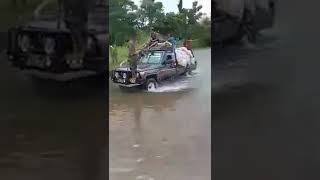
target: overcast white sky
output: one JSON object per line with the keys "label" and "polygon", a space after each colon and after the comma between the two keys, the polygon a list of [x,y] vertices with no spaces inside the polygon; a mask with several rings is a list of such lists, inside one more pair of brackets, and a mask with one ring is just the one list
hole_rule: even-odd
{"label": "overcast white sky", "polygon": [[[167,12],[178,12],[178,8],[177,6],[179,2],[179,0],[156,0],[156,2],[162,2],[162,3],[164,7],[164,11]],[[200,10],[204,13],[206,13],[206,16],[211,16],[211,0],[197,0],[199,4],[203,6],[202,10]],[[192,6],[192,2],[196,0],[183,0],[183,7],[186,8],[191,8]],[[141,0],[134,0],[132,1],[136,3],[135,4],[139,5],[141,4]]]}

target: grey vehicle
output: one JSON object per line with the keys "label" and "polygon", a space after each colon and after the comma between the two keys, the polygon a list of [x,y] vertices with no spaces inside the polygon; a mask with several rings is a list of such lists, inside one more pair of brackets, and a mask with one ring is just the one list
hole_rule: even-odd
{"label": "grey vehicle", "polygon": [[213,3],[213,42],[215,44],[239,40],[245,36],[247,37],[250,42],[254,42],[259,31],[270,28],[274,25],[275,9],[275,0],[214,0]]}
{"label": "grey vehicle", "polygon": [[167,50],[148,50],[145,54],[140,60],[137,66],[137,77],[132,79],[131,69],[130,71],[129,65],[125,65],[117,68],[111,71],[111,79],[113,83],[117,84],[121,87],[129,88],[134,87],[138,87],[143,88],[148,91],[153,90],[157,88],[159,83],[166,80],[175,78],[175,77],[189,73],[197,68],[197,62],[194,57],[186,67],[177,65],[173,51]]}
{"label": "grey vehicle", "polygon": [[107,50],[108,24],[108,12],[107,1],[103,1],[99,0],[92,9],[89,14],[88,21],[88,37],[85,57],[82,59],[68,59],[68,54],[72,54],[74,50],[70,30],[66,26],[61,17],[63,12],[56,10],[59,8],[51,8],[51,10],[45,11],[31,21],[13,28],[9,29],[8,34],[7,56],[13,67],[20,69],[24,73],[39,78],[51,79],[59,81],[67,81],[82,77],[101,75],[105,75],[107,72],[107,66],[108,54]]}

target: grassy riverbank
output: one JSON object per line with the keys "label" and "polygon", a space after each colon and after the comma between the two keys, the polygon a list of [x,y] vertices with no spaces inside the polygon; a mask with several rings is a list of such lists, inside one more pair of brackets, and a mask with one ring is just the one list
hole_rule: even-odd
{"label": "grassy riverbank", "polygon": [[[120,65],[120,63],[127,60],[128,58],[128,47],[127,43],[125,43],[121,46],[119,46],[113,45],[115,51],[117,56],[116,57],[117,61],[115,62],[113,62],[111,49],[109,47],[109,70],[111,70]],[[150,36],[146,33],[141,31],[137,33],[137,46],[136,48],[138,49],[142,47],[144,43],[148,40],[148,36]]]}

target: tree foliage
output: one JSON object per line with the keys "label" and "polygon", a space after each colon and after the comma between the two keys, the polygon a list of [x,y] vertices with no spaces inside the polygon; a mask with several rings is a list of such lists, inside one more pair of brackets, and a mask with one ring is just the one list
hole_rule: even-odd
{"label": "tree foliage", "polygon": [[132,0],[109,0],[109,34],[110,42],[113,44],[122,44],[135,30],[136,26],[137,16],[135,12],[137,9],[137,7]]}
{"label": "tree foliage", "polygon": [[155,0],[143,0],[140,7],[140,11],[139,11],[142,18],[142,23],[147,25],[147,27],[152,28],[157,20],[158,20],[164,17],[163,11],[163,4],[160,2],[155,2]]}
{"label": "tree foliage", "polygon": [[148,32],[151,30],[154,30],[160,33],[165,35],[169,33],[173,34],[177,37],[184,38],[190,38],[195,36],[195,34],[202,36],[204,36],[202,33],[210,35],[211,27],[211,22],[210,18],[204,19],[200,24],[200,19],[204,16],[201,12],[202,6],[198,4],[198,2],[194,0],[191,9],[183,8],[183,0],[180,0],[177,6],[179,11],[176,13],[171,12],[169,13],[164,13],[163,8],[163,4],[160,2],[155,2],[155,0],[142,0],[140,7],[138,7],[130,0],[109,0],[109,26],[110,42],[113,44],[122,44],[132,33],[138,31],[136,30]]}

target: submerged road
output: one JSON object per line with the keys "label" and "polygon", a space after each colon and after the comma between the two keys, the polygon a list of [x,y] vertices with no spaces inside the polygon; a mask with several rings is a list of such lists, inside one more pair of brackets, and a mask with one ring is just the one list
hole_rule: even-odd
{"label": "submerged road", "polygon": [[156,92],[126,92],[122,91],[116,86],[110,83],[109,98],[109,164],[110,168],[109,179],[114,180],[140,179],[155,180],[159,179],[178,180],[197,180],[195,179],[207,180],[211,179],[211,87],[211,49],[195,50],[195,55],[198,60],[198,69],[195,75],[191,77],[184,77],[164,85]]}
{"label": "submerged road", "polygon": [[[216,89],[213,93],[213,123],[212,135],[214,144],[213,154],[214,180],[232,180],[236,179],[255,180],[286,180],[319,179],[320,153],[320,145],[319,141],[320,133],[319,108],[320,102],[319,69],[320,65],[319,40],[319,23],[312,20],[319,15],[319,2],[296,3],[287,1],[277,1],[277,13],[276,26],[263,37],[273,39],[275,43],[266,43],[259,39],[256,47],[263,47],[259,50],[241,46],[233,46],[213,55],[214,62],[220,64],[214,72],[218,79],[213,79],[213,83],[220,81],[220,85],[224,83],[222,79],[226,77],[233,77],[228,83],[230,88]],[[226,57],[233,65],[220,65],[225,63]],[[263,48],[266,44],[269,48]],[[237,64],[243,64],[237,68]]]}
{"label": "submerged road", "polygon": [[0,80],[1,84],[0,95],[0,180],[16,180],[20,179],[31,180],[54,180],[58,179],[65,180],[86,180],[107,179],[108,175],[107,170],[108,135],[107,124],[107,106],[106,101],[107,97],[106,80],[91,79],[64,84],[50,82],[36,81],[23,75],[8,64],[6,58],[2,52],[0,59]]}

